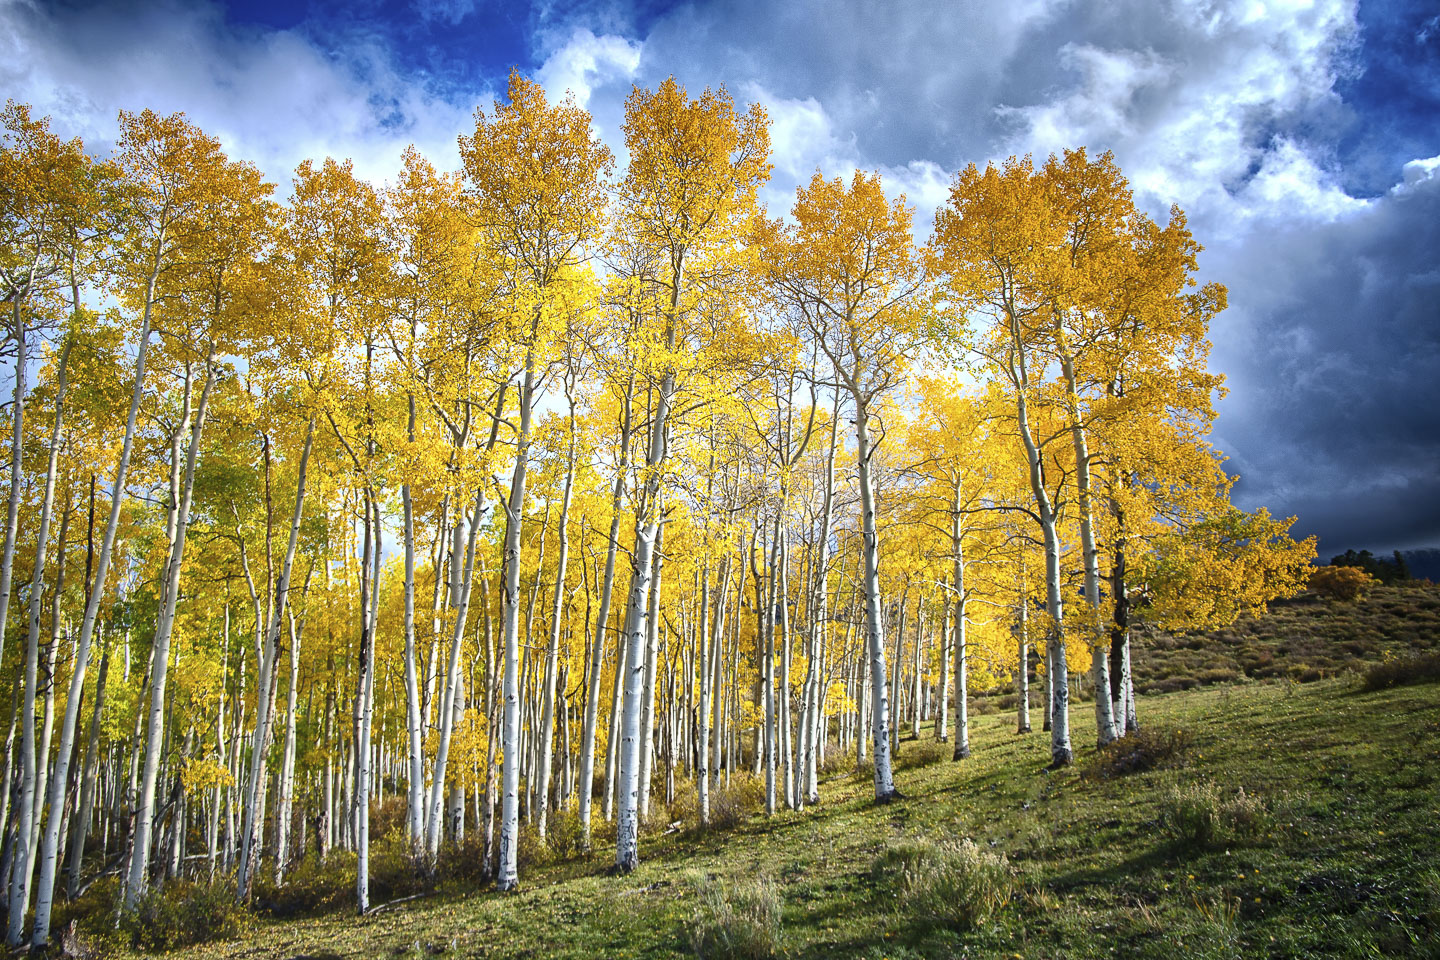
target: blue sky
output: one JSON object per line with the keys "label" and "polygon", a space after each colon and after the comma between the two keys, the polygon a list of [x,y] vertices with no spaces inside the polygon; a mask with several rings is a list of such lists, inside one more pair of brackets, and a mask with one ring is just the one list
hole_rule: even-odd
{"label": "blue sky", "polygon": [[471,127],[474,106],[490,103],[512,65],[536,77],[555,95],[571,88],[593,113],[601,135],[616,146],[623,103],[633,84],[650,86],[672,73],[691,88],[725,84],[741,101],[759,101],[771,112],[775,170],[767,200],[778,213],[817,167],[829,175],[874,168],[917,206],[917,223],[927,224],[953,173],[964,164],[1076,146],[1114,150],[1144,206],[1158,216],[1178,202],[1203,245],[1202,278],[1228,284],[1231,307],[1213,325],[1213,366],[1229,378],[1214,438],[1240,476],[1237,500],[1299,517],[1298,532],[1320,534],[1322,557],[1352,547],[1389,548],[1440,545],[1440,11],[1426,0],[1108,0],[1015,0],[1005,3],[728,0],[686,3],[497,3],[490,0],[324,3],[38,2],[0,0],[0,88],[101,150],[114,134],[118,109],[180,110],[283,185],[299,160],[329,154],[348,158],[377,183],[394,174],[402,148],[412,142],[440,165],[456,164],[455,136]]}

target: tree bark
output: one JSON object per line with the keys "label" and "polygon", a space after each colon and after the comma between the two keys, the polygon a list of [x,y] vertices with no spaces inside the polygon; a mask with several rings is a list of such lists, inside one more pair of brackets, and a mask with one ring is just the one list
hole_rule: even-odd
{"label": "tree bark", "polygon": [[886,654],[878,564],[878,536],[871,466],[872,448],[869,434],[868,413],[857,391],[855,424],[857,436],[858,475],[861,494],[864,576],[872,709],[871,726],[874,760],[874,788],[876,801],[885,802],[897,795],[893,777],[890,743],[890,699],[886,681]]}
{"label": "tree bark", "polygon": [[535,382],[534,359],[531,353],[526,360],[520,399],[520,421],[506,517],[505,552],[505,578],[502,599],[503,627],[503,690],[504,704],[500,842],[496,888],[509,892],[518,886],[519,779],[520,773],[520,690],[518,682],[520,542],[522,528],[530,438],[530,421]]}
{"label": "tree bark", "polygon": [[[195,474],[211,389],[215,378],[213,342],[205,363],[205,380],[191,433],[178,509],[175,515],[175,533],[163,587],[163,606],[157,618],[146,743],[131,862],[125,893],[125,908],[133,910],[138,898],[148,887],[148,863],[151,845],[156,784],[163,747],[165,697],[171,635],[174,623]],[[51,857],[57,842],[60,824],[58,818],[46,837]],[[73,736],[74,718],[67,708],[67,731]]]}
{"label": "tree bark", "polygon": [[302,518],[310,453],[312,448],[315,420],[313,416],[308,420],[297,473],[297,489],[286,552],[282,562],[265,643],[258,660],[256,716],[248,783],[243,807],[240,856],[237,878],[237,897],[247,903],[258,862],[263,817],[261,813],[267,770],[267,758],[272,730],[271,715],[273,707],[274,672],[278,663],[281,639],[282,618],[286,608]]}

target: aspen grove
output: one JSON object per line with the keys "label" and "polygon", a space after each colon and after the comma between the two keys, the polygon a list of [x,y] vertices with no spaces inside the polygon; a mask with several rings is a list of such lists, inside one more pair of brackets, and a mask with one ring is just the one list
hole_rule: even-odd
{"label": "aspen grove", "polygon": [[[619,163],[581,106],[513,73],[507,95],[458,138],[463,168],[444,172],[410,149],[392,183],[366,183],[345,160],[306,161],[281,187],[178,114],[123,113],[113,155],[94,157],[13,101],[4,109],[0,188],[0,279],[12,382],[0,579],[0,674],[12,679],[0,800],[0,867],[9,945],[49,943],[56,899],[75,898],[99,876],[119,877],[118,911],[173,877],[228,878],[241,902],[308,859],[353,854],[358,910],[370,910],[370,849],[394,841],[423,869],[466,855],[502,890],[522,884],[521,833],[541,844],[562,825],[625,873],[640,861],[647,832],[705,824],[736,781],[760,784],[767,813],[825,802],[823,768],[872,766],[876,802],[896,797],[895,749],[925,724],[966,761],[971,691],[1013,690],[1017,732],[1046,737],[1054,764],[1070,764],[1076,741],[1108,744],[1144,723],[1130,663],[1145,628],[1214,628],[1303,588],[1315,543],[1289,538],[1290,522],[1232,507],[1223,456],[1207,442],[1223,378],[1207,369],[1209,321],[1226,306],[1223,286],[1196,283],[1198,245],[1177,207],[1160,223],[1138,208],[1113,158],[1077,151],[961,170],[930,225],[873,173],[816,174],[785,211],[764,209],[770,150],[766,112],[714,89],[692,96],[672,79],[628,98]],[[399,809],[399,842],[376,833],[380,811]]]}

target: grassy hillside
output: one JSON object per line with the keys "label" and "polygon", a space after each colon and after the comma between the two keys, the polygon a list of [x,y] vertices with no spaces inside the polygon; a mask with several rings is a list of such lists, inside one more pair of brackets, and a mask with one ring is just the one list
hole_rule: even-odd
{"label": "grassy hillside", "polygon": [[1390,658],[1440,650],[1440,587],[1427,581],[1415,581],[1389,586],[1377,586],[1363,601],[1348,603],[1307,596],[1274,604],[1264,617],[1243,619],[1225,630],[1190,636],[1160,634],[1140,638],[1136,646],[1136,683],[1141,693],[1158,693],[1235,680],[1285,678],[1304,683],[1339,675]]}
{"label": "grassy hillside", "polygon": [[[781,902],[778,947],[787,957],[1192,957],[1440,957],[1440,684],[1366,692],[1353,677],[1307,684],[1250,684],[1143,697],[1146,755],[1106,755],[1082,745],[1074,768],[1050,774],[1044,734],[1015,735],[1009,714],[977,718],[972,759],[956,764],[928,740],[902,743],[897,782],[906,799],[878,808],[862,773],[838,774],[822,785],[823,804],[802,813],[750,817],[730,830],[652,836],[642,842],[643,865],[629,877],[606,876],[607,852],[529,869],[518,894],[500,895],[451,881],[430,895],[359,919],[339,914],[300,920],[257,920],[239,939],[190,949],[184,955],[209,958],[460,957],[664,957],[690,954],[697,926],[765,878]],[[973,837],[981,857],[1004,855],[1004,864],[980,877],[1000,906],[974,925],[926,915],[925,903],[949,902],[977,876],[919,873],[909,894],[894,870],[896,848],[913,852],[916,842]],[[1117,774],[1137,761],[1159,760],[1153,769]],[[1076,710],[1077,729],[1089,735],[1088,712]]]}

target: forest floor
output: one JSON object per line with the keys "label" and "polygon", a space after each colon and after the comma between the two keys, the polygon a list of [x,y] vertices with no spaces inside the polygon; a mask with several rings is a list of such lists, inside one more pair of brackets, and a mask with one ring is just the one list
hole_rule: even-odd
{"label": "forest floor", "polygon": [[[804,811],[752,816],[729,830],[642,837],[642,865],[629,876],[608,876],[609,850],[523,870],[521,890],[509,895],[455,883],[363,918],[339,914],[299,919],[254,921],[241,938],[180,951],[200,958],[475,957],[661,957],[693,955],[692,932],[706,912],[702,887],[744,889],[758,877],[771,878],[783,901],[777,955],[816,958],[859,957],[1440,957],[1440,683],[1366,691],[1354,675],[1311,683],[1254,682],[1143,697],[1139,706],[1155,768],[1103,776],[1088,708],[1075,705],[1076,764],[1048,772],[1048,734],[1016,735],[1011,713],[974,718],[971,758],[957,763],[929,735],[901,743],[896,781],[905,798],[879,807],[864,773],[832,775],[821,783],[822,802]],[[1006,858],[1013,888],[998,910],[969,929],[928,920],[874,868],[883,851],[909,840],[967,838]],[[1213,837],[1183,837],[1198,798],[1216,827]],[[1233,823],[1236,797],[1246,816]]]}

